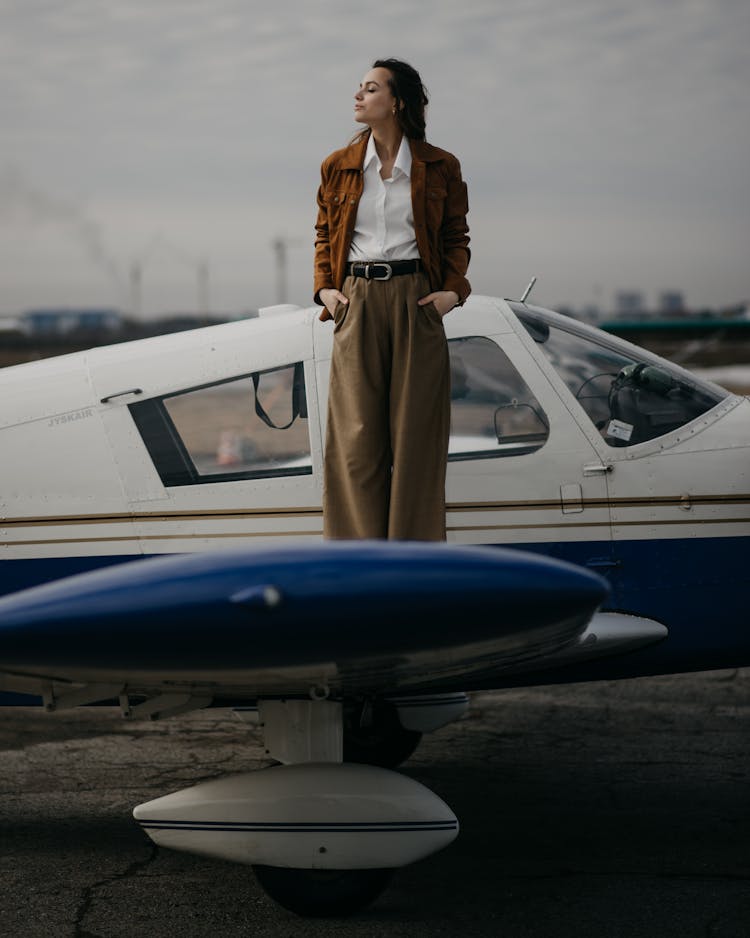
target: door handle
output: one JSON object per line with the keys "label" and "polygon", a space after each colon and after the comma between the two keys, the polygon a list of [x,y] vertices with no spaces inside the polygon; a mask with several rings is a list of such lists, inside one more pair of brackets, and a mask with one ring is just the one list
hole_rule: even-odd
{"label": "door handle", "polygon": [[584,476],[611,473],[613,470],[613,464],[594,464],[584,466],[582,471]]}
{"label": "door handle", "polygon": [[127,395],[139,395],[143,393],[142,389],[138,388],[130,389],[108,395],[102,398],[100,401],[101,404],[107,403],[116,398]]}

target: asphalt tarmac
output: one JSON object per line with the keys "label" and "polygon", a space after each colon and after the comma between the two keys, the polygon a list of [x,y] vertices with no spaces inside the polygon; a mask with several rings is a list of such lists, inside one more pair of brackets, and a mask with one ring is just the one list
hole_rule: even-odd
{"label": "asphalt tarmac", "polygon": [[134,804],[215,776],[252,769],[264,763],[259,732],[224,711],[207,711],[157,723],[125,723],[115,711],[89,709],[51,715],[27,710],[0,711],[0,933],[7,938],[171,938],[255,936],[475,936],[582,938],[746,938],[750,933],[750,670],[478,694],[469,717],[428,737],[402,770],[426,784],[451,805],[463,825],[458,839],[450,848],[397,874],[388,890],[364,913],[350,919],[304,921],[277,907],[260,891],[249,868],[155,848],[130,818]]}

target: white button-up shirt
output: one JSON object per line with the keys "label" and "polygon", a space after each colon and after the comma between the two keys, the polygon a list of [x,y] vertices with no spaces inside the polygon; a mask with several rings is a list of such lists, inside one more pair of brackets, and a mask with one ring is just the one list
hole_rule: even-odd
{"label": "white button-up shirt", "polygon": [[408,139],[403,135],[390,178],[384,181],[380,174],[382,166],[375,147],[374,138],[370,135],[363,165],[363,190],[358,206],[356,220],[348,257],[348,261],[405,260],[419,258],[415,234],[412,205],[410,176],[412,160]]}

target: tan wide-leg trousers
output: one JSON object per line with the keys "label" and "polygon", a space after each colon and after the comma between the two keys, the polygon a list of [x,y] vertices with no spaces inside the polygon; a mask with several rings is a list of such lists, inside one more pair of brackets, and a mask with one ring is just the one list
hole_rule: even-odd
{"label": "tan wide-leg trousers", "polygon": [[416,300],[431,291],[424,273],[396,276],[388,281],[368,281],[362,278],[347,277],[342,290],[350,301],[336,308],[328,404],[323,500],[325,537],[358,539],[445,540],[445,480],[450,420],[450,375],[447,343],[441,318],[432,304],[420,307]]}

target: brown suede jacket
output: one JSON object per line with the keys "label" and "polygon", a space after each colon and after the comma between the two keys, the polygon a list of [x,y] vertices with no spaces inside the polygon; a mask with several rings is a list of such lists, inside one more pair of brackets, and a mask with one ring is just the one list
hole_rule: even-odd
{"label": "brown suede jacket", "polygon": [[[472,291],[466,275],[470,257],[468,229],[466,219],[468,208],[467,188],[462,179],[459,161],[451,154],[426,142],[410,139],[412,159],[411,180],[413,216],[418,249],[432,291],[451,290],[458,294],[460,306]],[[341,289],[345,278],[345,270],[359,202],[364,183],[363,165],[368,139],[367,135],[362,140],[334,152],[324,160],[321,169],[321,185],[318,191],[314,273],[314,301],[320,303],[319,290],[329,288]],[[331,318],[324,307],[321,319]]]}

